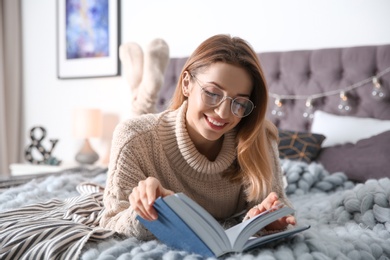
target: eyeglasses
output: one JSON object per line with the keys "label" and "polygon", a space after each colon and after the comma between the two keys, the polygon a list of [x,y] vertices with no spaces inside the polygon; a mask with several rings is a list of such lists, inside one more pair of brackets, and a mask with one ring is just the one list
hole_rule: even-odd
{"label": "eyeglasses", "polygon": [[236,117],[242,118],[248,116],[253,110],[255,106],[252,101],[247,98],[243,97],[238,97],[234,98],[227,96],[225,96],[223,90],[216,86],[202,86],[197,78],[193,75],[190,76],[194,77],[197,83],[202,89],[201,96],[202,100],[207,106],[214,107],[218,106],[227,99],[231,99],[231,111]]}

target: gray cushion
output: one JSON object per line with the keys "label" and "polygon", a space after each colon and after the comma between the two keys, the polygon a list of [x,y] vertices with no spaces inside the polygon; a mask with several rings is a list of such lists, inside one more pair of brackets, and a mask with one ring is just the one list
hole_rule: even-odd
{"label": "gray cushion", "polygon": [[323,148],[319,154],[317,160],[319,163],[323,164],[326,169],[331,172],[343,172],[352,180],[362,182],[372,178],[377,179],[384,177],[390,177],[390,131],[385,132],[369,138],[358,141],[355,145],[350,143]]}
{"label": "gray cushion", "polygon": [[285,130],[279,129],[279,142],[278,146],[279,150],[279,157],[282,159],[286,159],[302,161],[309,163],[316,158],[321,149],[321,145],[325,138],[325,136],[320,134],[316,134],[305,132],[301,132]]}

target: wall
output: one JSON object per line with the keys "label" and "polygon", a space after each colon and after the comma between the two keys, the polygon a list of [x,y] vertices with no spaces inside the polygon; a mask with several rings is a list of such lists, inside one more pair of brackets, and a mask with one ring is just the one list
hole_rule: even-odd
{"label": "wall", "polygon": [[[176,0],[147,0],[139,1],[121,0],[121,42],[134,41],[144,45],[154,38],[162,37],[169,43],[171,57],[188,56],[197,45],[206,38],[216,33],[227,33],[245,38],[252,44],[255,50],[260,52],[352,46],[390,43],[390,35],[388,27],[390,23],[390,1],[386,0],[314,0],[276,0],[272,1],[262,0],[255,1],[209,0],[186,1]],[[24,123],[23,130],[26,134],[25,146],[30,143],[28,136],[29,131],[33,126],[40,125],[44,126],[48,132],[47,138],[58,138],[59,142],[52,155],[67,162],[72,161],[81,144],[81,140],[75,140],[72,135],[72,112],[77,107],[98,107],[108,116],[116,116],[121,121],[129,116],[130,103],[130,92],[122,76],[95,79],[59,80],[56,74],[56,0],[22,0],[23,47]],[[108,160],[109,141],[112,135],[108,134],[101,140],[92,140],[92,144],[104,160]],[[47,139],[44,145],[49,146]]]}

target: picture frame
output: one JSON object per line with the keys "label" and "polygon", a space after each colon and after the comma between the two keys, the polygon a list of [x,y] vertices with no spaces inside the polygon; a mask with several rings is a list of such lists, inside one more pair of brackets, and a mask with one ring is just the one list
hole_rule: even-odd
{"label": "picture frame", "polygon": [[120,65],[118,52],[120,39],[120,25],[119,0],[99,0],[93,1],[71,0],[57,0],[57,78],[62,79],[87,78],[120,76]]}

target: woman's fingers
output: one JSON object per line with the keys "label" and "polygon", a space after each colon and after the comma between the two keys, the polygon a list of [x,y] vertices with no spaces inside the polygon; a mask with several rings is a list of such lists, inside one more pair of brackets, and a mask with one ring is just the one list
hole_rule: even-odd
{"label": "woman's fingers", "polygon": [[272,192],[257,206],[260,211],[260,213],[270,209],[275,205],[278,203],[279,203],[278,196],[275,192]]}
{"label": "woman's fingers", "polygon": [[296,225],[296,220],[294,216],[289,216],[286,218],[286,222],[287,224]]}
{"label": "woman's fingers", "polygon": [[148,208],[152,206],[156,198],[160,196],[157,193],[156,195],[158,188],[159,190],[160,183],[156,178],[148,177],[146,180],[142,181],[140,181],[139,186],[141,185],[143,186],[144,194],[143,202],[146,208],[147,206]]}
{"label": "woman's fingers", "polygon": [[131,207],[138,215],[145,219],[151,220],[151,218],[145,209],[145,208],[142,203],[142,201],[140,198],[140,196],[138,187],[134,187],[131,194],[130,193],[129,199]]}
{"label": "woman's fingers", "polygon": [[251,209],[249,210],[244,219],[245,220],[249,219],[253,217],[266,211],[273,211],[281,207],[282,203],[279,201],[277,193],[273,192],[271,192],[260,204],[256,205]]}
{"label": "woman's fingers", "polygon": [[[150,206],[153,201],[155,200],[152,200],[148,197],[152,196],[150,195],[151,191],[153,194],[153,190],[151,189],[156,189],[153,187],[153,183],[147,182],[148,178],[147,180],[140,181],[138,184],[139,196],[139,200],[141,200],[141,203],[146,212],[150,212]],[[149,202],[151,201],[151,203]]]}
{"label": "woman's fingers", "polygon": [[296,224],[296,220],[294,216],[290,215],[285,217],[284,217],[277,220],[266,226],[266,229],[269,230],[280,230],[286,228],[289,224],[294,225]]}
{"label": "woman's fingers", "polygon": [[166,189],[161,186],[161,196],[163,197],[171,195],[175,194],[174,193],[173,191]]}
{"label": "woman's fingers", "polygon": [[133,188],[132,192],[129,196],[130,205],[135,212],[143,218],[150,221],[158,219],[157,213],[153,206],[155,200],[160,196],[164,197],[165,196],[173,194],[173,191],[168,190],[162,187],[161,183],[157,179],[152,177],[148,177],[148,178],[139,182],[137,186]]}
{"label": "woman's fingers", "polygon": [[[134,187],[129,197],[130,204],[132,208],[138,215],[147,220],[151,221],[156,219],[157,218],[157,214],[155,210],[152,205],[153,204],[154,200],[150,199],[148,194],[151,191],[147,191],[153,188],[147,186],[150,184],[145,181],[139,181],[138,186]],[[150,200],[151,202],[152,204],[150,204]]]}

